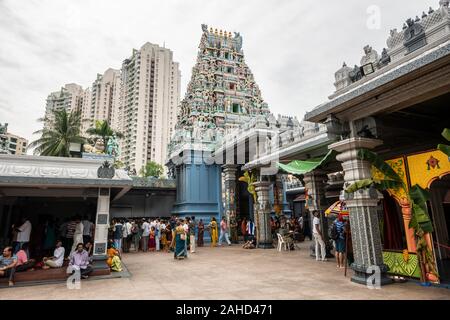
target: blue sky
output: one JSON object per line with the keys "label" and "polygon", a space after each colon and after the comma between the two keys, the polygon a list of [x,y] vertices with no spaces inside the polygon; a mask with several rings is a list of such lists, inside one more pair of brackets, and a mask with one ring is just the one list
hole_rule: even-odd
{"label": "blue sky", "polygon": [[[85,87],[90,86],[98,73],[102,73],[109,67],[120,68],[122,61],[130,55],[133,48],[139,48],[147,41],[168,47],[174,52],[174,59],[179,62],[182,73],[182,98],[196,58],[202,22],[213,28],[240,32],[243,37],[243,47],[247,62],[253,72],[262,92],[263,97],[274,114],[295,115],[301,119],[306,111],[325,101],[334,90],[334,72],[341,67],[343,61],[352,66],[359,63],[365,45],[369,44],[380,53],[386,43],[390,29],[396,28],[400,31],[407,18],[419,16],[431,6],[436,9],[439,4],[439,0],[305,0],[205,0],[126,0],[0,0],[0,123],[8,122],[10,132],[32,139],[32,132],[40,129],[41,124],[35,120],[44,115],[46,96],[67,83],[77,83]],[[369,28],[367,24],[373,17],[373,6],[379,9],[379,28]]]}

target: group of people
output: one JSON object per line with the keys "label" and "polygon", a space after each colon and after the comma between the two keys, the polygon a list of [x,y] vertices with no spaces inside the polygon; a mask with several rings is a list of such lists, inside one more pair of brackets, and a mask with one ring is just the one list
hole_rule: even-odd
{"label": "group of people", "polygon": [[[16,272],[32,271],[36,269],[60,268],[64,266],[64,261],[68,261],[68,274],[80,269],[82,278],[87,278],[88,274],[92,271],[91,262],[92,264],[93,246],[92,240],[95,228],[94,224],[85,216],[82,220],[80,216],[75,216],[67,219],[59,225],[50,219],[38,225],[35,231],[33,225],[27,217],[22,218],[19,225],[12,224],[11,231],[10,245],[5,247],[0,258],[0,277],[7,277],[10,286],[14,286],[14,277]],[[33,250],[30,250],[30,244],[33,244]],[[33,238],[32,231],[35,235]]]}

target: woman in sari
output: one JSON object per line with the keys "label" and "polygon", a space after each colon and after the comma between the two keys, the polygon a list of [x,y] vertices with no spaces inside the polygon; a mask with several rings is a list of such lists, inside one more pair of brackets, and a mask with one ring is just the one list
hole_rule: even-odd
{"label": "woman in sari", "polygon": [[205,227],[202,219],[201,218],[198,224],[198,238],[197,243],[198,247],[203,247],[204,243],[204,231]]}
{"label": "woman in sari", "polygon": [[156,249],[155,232],[155,227],[153,226],[152,225],[149,237],[148,248],[149,246],[149,251],[155,251]]}
{"label": "woman in sari", "polygon": [[172,232],[172,245],[170,246],[174,247],[174,259],[183,259],[187,257],[186,244],[186,238],[187,236],[185,230],[182,225],[180,221],[178,221],[176,227]]}
{"label": "woman in sari", "polygon": [[168,247],[167,234],[165,226],[165,221],[162,221],[162,228],[164,229],[161,229],[161,241],[162,249],[164,252],[168,252]]}
{"label": "woman in sari", "polygon": [[214,247],[215,247],[217,242],[218,242],[218,225],[216,220],[215,217],[212,217],[211,220],[209,227],[210,227],[211,239],[211,246]]}

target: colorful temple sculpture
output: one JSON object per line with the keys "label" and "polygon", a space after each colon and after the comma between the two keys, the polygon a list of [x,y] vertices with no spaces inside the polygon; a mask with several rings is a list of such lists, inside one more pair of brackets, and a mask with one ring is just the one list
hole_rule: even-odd
{"label": "colorful temple sculpture", "polygon": [[236,212],[233,204],[239,195],[232,192],[222,193],[222,190],[232,190],[231,181],[237,180],[236,162],[245,163],[249,156],[245,151],[235,158],[231,153],[219,155],[215,150],[244,130],[257,127],[264,131],[264,137],[271,135],[266,132],[300,129],[297,119],[280,117],[277,121],[262,98],[261,93],[251,71],[245,62],[242,46],[243,39],[240,34],[209,28],[202,24],[203,32],[199,47],[197,61],[192,70],[192,77],[189,83],[185,97],[181,103],[177,124],[170,144],[167,165],[171,174],[177,181],[177,201],[172,212],[181,216],[194,215],[208,221],[213,216],[220,219],[225,208],[227,217],[234,217]]}

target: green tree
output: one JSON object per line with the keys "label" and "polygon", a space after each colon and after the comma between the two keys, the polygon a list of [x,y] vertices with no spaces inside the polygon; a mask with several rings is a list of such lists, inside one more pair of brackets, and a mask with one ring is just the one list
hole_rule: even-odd
{"label": "green tree", "polygon": [[161,178],[163,174],[164,170],[163,166],[155,162],[151,161],[145,165],[145,167],[142,167],[140,171],[140,175],[143,177],[148,177]]}
{"label": "green tree", "polygon": [[93,136],[102,138],[104,143],[105,149],[106,150],[108,143],[109,138],[113,136],[115,134],[117,138],[122,138],[123,134],[119,132],[112,129],[109,124],[107,120],[103,121],[97,120],[95,122],[95,127],[87,129],[86,133]]}
{"label": "green tree", "polygon": [[70,150],[70,143],[78,143],[82,144],[86,141],[84,137],[81,136],[80,128],[81,120],[81,111],[76,111],[68,113],[64,107],[63,109],[56,109],[52,111],[53,119],[45,118],[38,119],[38,121],[47,123],[47,125],[44,129],[34,132],[34,134],[41,134],[41,138],[34,141],[27,148],[34,148],[34,154],[46,156],[71,157]]}

